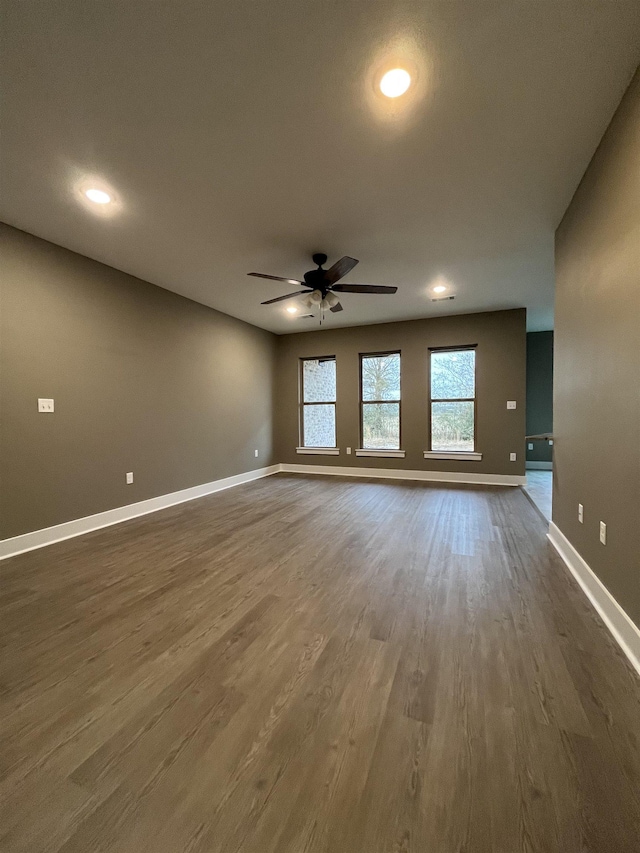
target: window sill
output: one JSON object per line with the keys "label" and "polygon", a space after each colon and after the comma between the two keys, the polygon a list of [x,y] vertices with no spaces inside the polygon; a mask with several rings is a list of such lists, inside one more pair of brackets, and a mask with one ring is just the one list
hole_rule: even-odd
{"label": "window sill", "polygon": [[296,450],[297,454],[312,455],[339,455],[340,452],[339,448],[323,447],[297,447]]}
{"label": "window sill", "polygon": [[355,449],[355,456],[368,457],[379,457],[400,458],[404,458],[407,453],[403,450],[385,449]]}
{"label": "window sill", "polygon": [[442,460],[478,461],[482,461],[482,453],[476,452],[464,452],[462,451],[456,452],[423,451],[423,455],[425,459]]}

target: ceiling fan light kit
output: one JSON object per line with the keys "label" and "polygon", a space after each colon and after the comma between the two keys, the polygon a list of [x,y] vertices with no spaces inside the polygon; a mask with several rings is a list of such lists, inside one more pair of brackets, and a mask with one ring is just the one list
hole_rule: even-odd
{"label": "ceiling fan light kit", "polygon": [[[303,277],[304,281],[266,274],[251,272],[249,276],[284,282],[290,284],[298,284],[305,289],[265,301],[260,304],[266,305],[306,295],[301,303],[308,309],[320,308],[320,323],[322,324],[326,310],[336,313],[344,310],[336,293],[377,294],[393,294],[397,292],[397,287],[391,286],[352,284],[339,284],[338,282],[358,264],[358,260],[345,255],[326,271],[323,267],[327,260],[327,255],[323,253],[315,253],[312,257],[313,262],[317,265],[317,269],[306,272]],[[302,315],[306,318],[310,315]]]}

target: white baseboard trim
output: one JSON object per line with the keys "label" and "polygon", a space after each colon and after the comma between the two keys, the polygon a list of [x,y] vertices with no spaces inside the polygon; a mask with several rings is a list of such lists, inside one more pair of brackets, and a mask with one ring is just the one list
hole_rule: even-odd
{"label": "white baseboard trim", "polygon": [[558,527],[552,521],[549,526],[548,538],[594,607],[632,665],[640,676],[640,629],[631,619]]}
{"label": "white baseboard trim", "polygon": [[471,473],[372,468],[295,464],[281,463],[280,468],[281,472],[372,478],[380,478],[427,481],[432,482],[486,485],[518,486],[526,484],[525,476],[511,475]]}
{"label": "white baseboard trim", "polygon": [[280,465],[276,464],[156,497],[66,522],[47,528],[37,530],[0,541],[0,560],[15,556],[21,553],[39,548],[163,509],[273,474],[280,470]]}
{"label": "white baseboard trim", "polygon": [[549,461],[527,461],[525,466],[527,470],[549,470],[549,471],[553,469],[553,463]]}

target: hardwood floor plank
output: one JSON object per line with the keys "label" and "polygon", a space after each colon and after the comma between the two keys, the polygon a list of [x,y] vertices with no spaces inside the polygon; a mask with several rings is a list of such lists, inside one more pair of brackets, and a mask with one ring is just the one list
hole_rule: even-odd
{"label": "hardwood floor plank", "polygon": [[640,848],[640,682],[547,542],[544,522],[519,489],[278,475],[10,559],[2,564],[0,692],[0,797],[0,851],[40,853],[419,853],[430,850],[446,853],[626,853]]}

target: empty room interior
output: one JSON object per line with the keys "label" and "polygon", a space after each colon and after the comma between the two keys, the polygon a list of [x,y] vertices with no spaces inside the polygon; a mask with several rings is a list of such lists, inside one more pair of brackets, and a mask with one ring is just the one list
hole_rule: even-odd
{"label": "empty room interior", "polygon": [[637,0],[302,0],[2,2],[0,21],[0,851],[23,853],[636,853],[640,850],[640,6]]}

